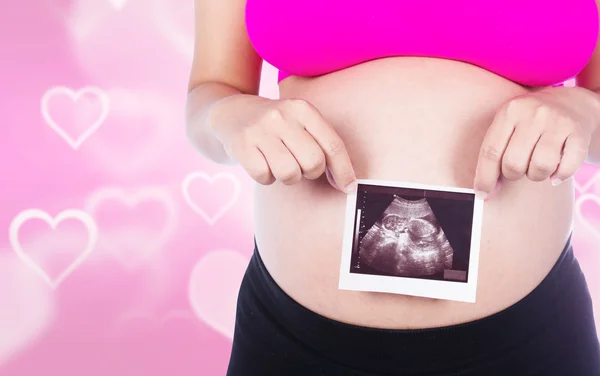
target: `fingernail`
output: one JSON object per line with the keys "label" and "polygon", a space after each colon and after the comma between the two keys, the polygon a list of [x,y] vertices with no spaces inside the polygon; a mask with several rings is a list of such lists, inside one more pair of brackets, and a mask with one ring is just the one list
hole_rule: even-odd
{"label": "fingernail", "polygon": [[557,186],[561,184],[563,181],[562,179],[558,178],[553,178],[551,181],[551,183],[553,186]]}
{"label": "fingernail", "polygon": [[483,191],[475,191],[475,197],[478,199],[486,200],[484,199],[487,197],[487,193]]}
{"label": "fingernail", "polygon": [[331,186],[337,189],[341,190],[342,189],[338,186],[329,169],[327,167],[326,172],[326,177]]}
{"label": "fingernail", "polygon": [[348,193],[353,193],[357,191],[358,183],[355,181],[351,182],[353,183],[348,184],[345,188],[345,192]]}

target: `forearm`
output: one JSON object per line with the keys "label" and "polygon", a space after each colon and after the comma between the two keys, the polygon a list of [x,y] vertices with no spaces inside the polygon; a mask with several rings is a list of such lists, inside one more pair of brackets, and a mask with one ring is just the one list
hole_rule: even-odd
{"label": "forearm", "polygon": [[186,129],[188,138],[194,147],[204,156],[214,162],[221,164],[234,164],[225,151],[221,142],[215,135],[212,128],[212,120],[213,110],[216,105],[223,100],[235,96],[246,96],[238,90],[225,84],[213,82],[209,82],[197,86],[188,93],[186,107]]}

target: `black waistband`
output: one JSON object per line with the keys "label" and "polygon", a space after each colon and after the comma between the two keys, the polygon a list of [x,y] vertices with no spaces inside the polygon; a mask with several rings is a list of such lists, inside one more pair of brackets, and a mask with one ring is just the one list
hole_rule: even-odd
{"label": "black waistband", "polygon": [[[439,374],[440,370],[451,369],[467,369],[491,362],[491,355],[523,350],[518,346],[525,346],[533,338],[547,335],[548,329],[556,325],[557,317],[564,317],[563,313],[577,308],[577,304],[585,299],[581,297],[588,293],[586,283],[569,241],[553,268],[540,284],[526,297],[510,307],[490,316],[463,324],[434,328],[410,330],[396,330],[369,328],[347,324],[329,319],[307,309],[295,301],[278,286],[269,274],[256,248],[248,270],[248,277],[257,296],[275,320],[291,335],[324,357],[361,369],[377,367],[377,372],[385,373],[400,369],[417,374]],[[424,365],[424,355],[428,361]]]}

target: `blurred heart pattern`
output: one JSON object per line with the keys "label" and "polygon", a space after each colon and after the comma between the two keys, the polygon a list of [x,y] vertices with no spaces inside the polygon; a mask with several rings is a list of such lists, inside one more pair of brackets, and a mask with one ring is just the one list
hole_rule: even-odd
{"label": "blurred heart pattern", "polygon": [[[210,164],[191,147],[185,133],[184,111],[189,70],[193,53],[194,23],[194,0],[35,0],[4,2],[0,14],[0,44],[5,57],[0,62],[2,77],[1,102],[0,204],[0,376],[60,375],[65,376],[105,376],[224,375],[230,355],[238,291],[254,247],[252,228],[252,187],[240,168]],[[576,176],[575,247],[589,278],[591,292],[600,302],[600,278],[596,277],[600,257],[596,257],[600,242],[600,169],[586,164]],[[264,63],[260,96],[278,98],[277,70]]]}

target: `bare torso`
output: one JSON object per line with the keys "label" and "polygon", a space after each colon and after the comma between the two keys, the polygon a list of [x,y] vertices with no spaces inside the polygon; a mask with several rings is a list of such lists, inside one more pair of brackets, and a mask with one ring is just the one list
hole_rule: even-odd
{"label": "bare torso", "polygon": [[[346,196],[330,187],[324,177],[314,181],[308,179],[290,187],[279,184],[256,187],[256,239],[260,253],[270,273],[283,290],[304,306],[324,316],[344,322],[371,327],[400,328],[432,327],[460,323],[483,317],[514,304],[537,286],[555,263],[570,233],[572,222],[573,188],[570,180],[555,188],[548,182],[535,183],[525,179],[515,182],[505,182],[503,189],[484,205],[483,227],[476,303],[464,303],[399,295],[338,290],[338,282]],[[315,105],[345,141],[358,179],[386,179],[417,183],[472,188],[477,159],[482,140],[495,112],[506,100],[527,92],[525,88],[475,66],[450,60],[400,57],[376,60],[317,78],[289,77],[280,83],[280,98],[303,98]]]}

